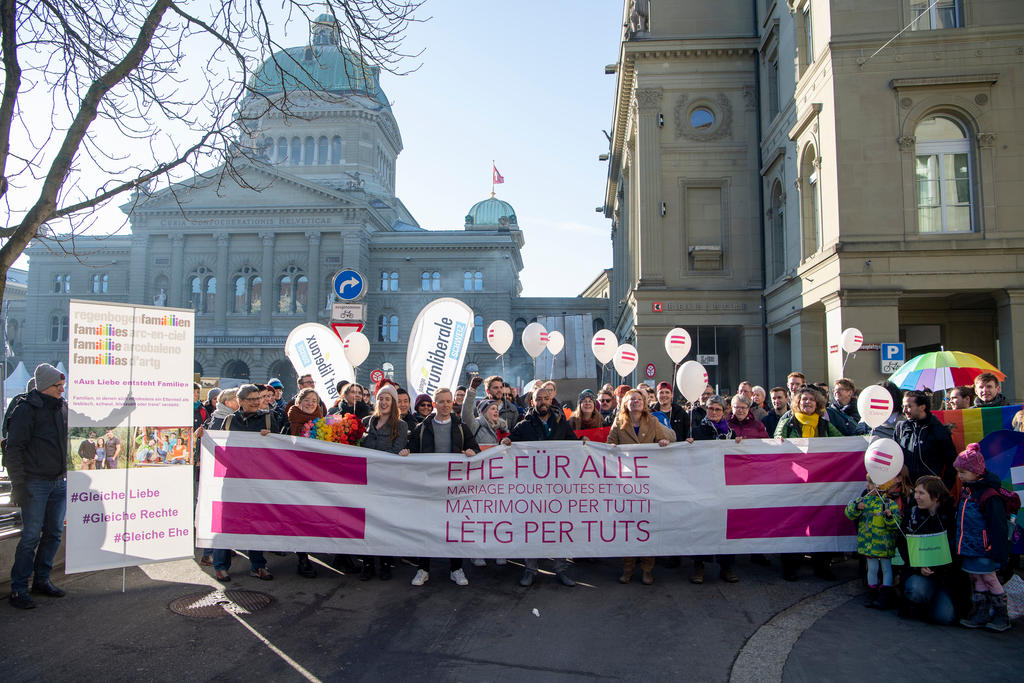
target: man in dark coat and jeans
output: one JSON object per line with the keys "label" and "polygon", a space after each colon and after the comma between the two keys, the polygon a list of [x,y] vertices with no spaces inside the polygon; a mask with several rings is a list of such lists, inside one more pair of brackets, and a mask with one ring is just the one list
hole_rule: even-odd
{"label": "man in dark coat and jeans", "polygon": [[[533,393],[533,406],[515,426],[512,430],[510,437],[512,441],[575,440],[577,437],[560,410],[551,408],[555,393],[554,383],[549,382],[537,385]],[[568,587],[575,586],[575,581],[567,575],[568,561],[563,558],[554,558],[553,563],[556,576],[559,582]],[[519,584],[524,587],[531,586],[538,572],[538,558],[529,558],[524,560],[525,570]]]}
{"label": "man in dark coat and jeans", "polygon": [[904,464],[908,469],[911,481],[916,482],[919,477],[925,475],[939,476],[947,487],[951,490],[957,478],[953,463],[957,456],[957,451],[949,431],[931,412],[927,395],[921,391],[907,391],[903,398],[903,412],[907,419],[896,424],[894,439],[901,447],[904,453]]}
{"label": "man in dark coat and jeans", "polygon": [[8,424],[7,441],[3,459],[12,483],[12,502],[21,507],[23,527],[11,572],[10,605],[20,609],[30,609],[36,606],[28,592],[30,579],[33,575],[32,592],[51,597],[63,597],[66,593],[49,580],[52,564],[62,537],[66,508],[67,440],[68,434],[66,405],[62,397],[65,387],[65,376],[49,364],[40,364],[34,371],[35,389],[27,393],[11,413]]}
{"label": "man in dark coat and jeans", "polygon": [[[460,453],[468,457],[474,456],[481,449],[470,431],[452,411],[454,403],[453,395],[450,389],[442,387],[435,390],[433,399],[434,411],[423,419],[410,433],[407,448],[399,452],[399,456],[406,456],[410,453]],[[465,586],[469,583],[464,572],[462,558],[449,558],[450,579],[460,586]],[[418,570],[411,583],[414,586],[421,586],[429,580],[430,557],[421,557],[418,561]]]}

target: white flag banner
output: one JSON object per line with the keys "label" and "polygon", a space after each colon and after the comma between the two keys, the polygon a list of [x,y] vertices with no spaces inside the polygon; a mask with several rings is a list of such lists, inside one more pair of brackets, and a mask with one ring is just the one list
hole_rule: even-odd
{"label": "white flag banner", "polygon": [[406,367],[408,392],[413,396],[424,393],[432,396],[435,389],[443,387],[455,388],[459,383],[460,375],[473,326],[474,315],[472,309],[460,300],[452,298],[441,298],[433,301],[423,308],[413,325],[409,338]]}
{"label": "white flag banner", "polygon": [[197,542],[199,546],[377,555],[453,557],[600,557],[763,552],[849,551],[856,548],[856,528],[843,514],[846,503],[859,495],[864,485],[864,437],[776,440],[719,441],[624,447],[574,441],[531,442],[491,448],[472,458],[448,454],[415,454],[405,457],[305,438],[220,431],[204,435],[199,501],[197,509]]}
{"label": "white flag banner", "polygon": [[317,394],[329,407],[338,397],[337,384],[343,380],[355,382],[355,373],[345,353],[343,342],[329,327],[316,323],[303,323],[292,330],[285,343],[285,354],[292,364],[299,377],[308,374],[312,376]]}

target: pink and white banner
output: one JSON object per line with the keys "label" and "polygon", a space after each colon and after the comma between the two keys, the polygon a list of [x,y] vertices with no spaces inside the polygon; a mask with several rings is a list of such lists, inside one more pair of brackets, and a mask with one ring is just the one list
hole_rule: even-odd
{"label": "pink and white banner", "polygon": [[663,448],[653,445],[619,447],[591,442],[532,442],[492,448],[472,458],[442,454],[416,454],[406,457],[297,437],[208,431],[202,441],[202,468],[196,520],[198,546],[402,556],[471,557],[610,556],[854,550],[856,545],[856,527],[843,516],[843,507],[864,488],[865,437],[682,443]]}

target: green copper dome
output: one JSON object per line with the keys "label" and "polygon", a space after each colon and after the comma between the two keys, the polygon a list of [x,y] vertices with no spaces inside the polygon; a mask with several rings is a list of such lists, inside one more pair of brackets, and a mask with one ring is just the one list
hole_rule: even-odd
{"label": "green copper dome", "polygon": [[491,197],[475,204],[471,207],[466,217],[466,226],[487,226],[502,225],[517,226],[517,218],[511,205],[504,201]]}
{"label": "green copper dome", "polygon": [[313,24],[312,45],[290,48],[275,53],[272,58],[264,62],[249,82],[249,87],[264,95],[274,95],[289,90],[305,90],[335,94],[354,93],[367,95],[385,107],[389,107],[389,103],[379,84],[379,67],[370,65],[349,49],[338,46],[332,18],[327,14],[319,16]]}

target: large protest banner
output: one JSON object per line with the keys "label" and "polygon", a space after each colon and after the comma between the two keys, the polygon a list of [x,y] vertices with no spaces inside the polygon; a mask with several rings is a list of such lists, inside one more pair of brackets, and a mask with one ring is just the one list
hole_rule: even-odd
{"label": "large protest banner", "polygon": [[191,434],[193,401],[194,312],[187,310],[71,300],[70,305],[68,388],[69,422],[69,466],[67,490],[66,572],[70,573],[125,566],[189,556],[193,553],[193,479]]}
{"label": "large protest banner", "polygon": [[864,437],[818,439],[721,441],[623,447],[573,441],[520,443],[489,449],[472,458],[447,454],[416,454],[404,457],[305,438],[209,431],[204,437],[197,522],[197,544],[203,547],[233,547],[381,555],[453,557],[635,556],[762,552],[848,551],[856,547],[856,529],[843,515],[844,506],[864,489]]}

